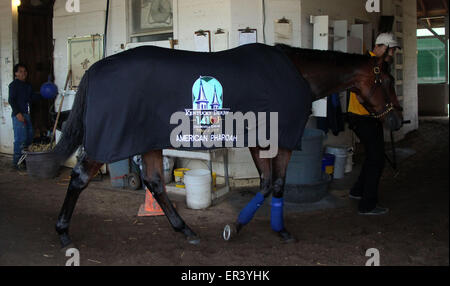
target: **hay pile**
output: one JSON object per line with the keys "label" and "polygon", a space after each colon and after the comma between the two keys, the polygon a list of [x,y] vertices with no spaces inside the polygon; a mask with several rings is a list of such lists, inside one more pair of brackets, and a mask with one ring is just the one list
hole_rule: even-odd
{"label": "hay pile", "polygon": [[31,152],[46,152],[50,151],[55,147],[56,143],[54,142],[46,144],[33,144],[28,147],[28,151]]}

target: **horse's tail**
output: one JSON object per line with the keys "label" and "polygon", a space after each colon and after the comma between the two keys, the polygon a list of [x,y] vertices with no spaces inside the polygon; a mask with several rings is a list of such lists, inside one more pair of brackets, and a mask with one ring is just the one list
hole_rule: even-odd
{"label": "horse's tail", "polygon": [[59,141],[53,150],[53,154],[55,157],[55,159],[62,163],[70,157],[83,142],[84,132],[84,127],[83,122],[84,114],[86,106],[86,97],[88,82],[88,71],[82,78],[80,82],[70,114],[68,119],[62,131],[61,137]]}

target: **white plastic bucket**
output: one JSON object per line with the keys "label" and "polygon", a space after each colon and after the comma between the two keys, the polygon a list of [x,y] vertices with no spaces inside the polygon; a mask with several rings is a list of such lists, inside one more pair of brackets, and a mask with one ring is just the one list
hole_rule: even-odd
{"label": "white plastic bucket", "polygon": [[347,153],[348,147],[344,146],[329,146],[327,147],[326,148],[326,153],[329,153],[335,155],[335,159],[333,177],[335,179],[339,179],[344,177],[346,165],[347,163]]}
{"label": "white plastic bucket", "polygon": [[184,176],[184,180],[186,191],[186,199],[187,207],[191,209],[203,209],[209,207],[211,204],[212,195],[211,194],[211,171],[204,169],[198,169],[192,170],[186,172]]}

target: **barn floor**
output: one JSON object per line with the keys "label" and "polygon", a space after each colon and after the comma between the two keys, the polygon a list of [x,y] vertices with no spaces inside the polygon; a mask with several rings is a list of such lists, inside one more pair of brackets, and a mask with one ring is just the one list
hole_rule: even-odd
{"label": "barn floor", "polygon": [[[420,129],[411,133],[396,146],[416,152],[400,162],[400,172],[396,177],[388,164],[385,169],[380,188],[380,202],[391,209],[388,215],[377,217],[366,217],[357,215],[355,202],[345,197],[352,180],[351,175],[342,181],[331,185],[334,207],[320,209],[288,206],[285,225],[298,238],[298,243],[282,244],[271,230],[267,204],[237,238],[229,242],[222,241],[221,235],[224,225],[234,220],[241,209],[257,190],[251,188],[234,189],[226,200],[205,210],[198,211],[187,209],[183,200],[176,200],[177,209],[189,225],[201,236],[202,240],[199,246],[189,245],[181,235],[173,232],[165,217],[153,217],[137,218],[136,213],[144,198],[143,193],[110,189],[108,177],[102,182],[93,182],[81,195],[72,221],[71,230],[72,239],[80,251],[81,265],[364,265],[368,258],[365,254],[368,248],[378,248],[382,265],[449,265],[449,119],[420,121]],[[69,170],[65,169],[61,176],[52,180],[38,180],[28,177],[26,173],[12,171],[9,166],[10,158],[0,156],[0,265],[64,265],[67,259],[61,249],[53,226],[63,201],[68,180]],[[359,167],[362,157],[358,148],[354,161]]]}

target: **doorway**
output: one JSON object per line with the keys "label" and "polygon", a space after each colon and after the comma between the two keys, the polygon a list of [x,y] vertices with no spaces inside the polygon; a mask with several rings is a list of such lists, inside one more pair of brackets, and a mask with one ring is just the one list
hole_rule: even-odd
{"label": "doorway", "polygon": [[[54,0],[21,0],[21,4],[18,8],[18,34],[19,56],[19,61],[28,67],[28,80],[31,84],[34,92],[39,92],[42,84],[49,80],[54,81],[53,60],[53,27],[52,23],[53,19],[53,10]],[[42,99],[37,102],[33,102],[31,109],[31,117],[35,134],[35,138],[45,134],[52,129],[52,118],[49,112],[54,103],[54,99]]]}

